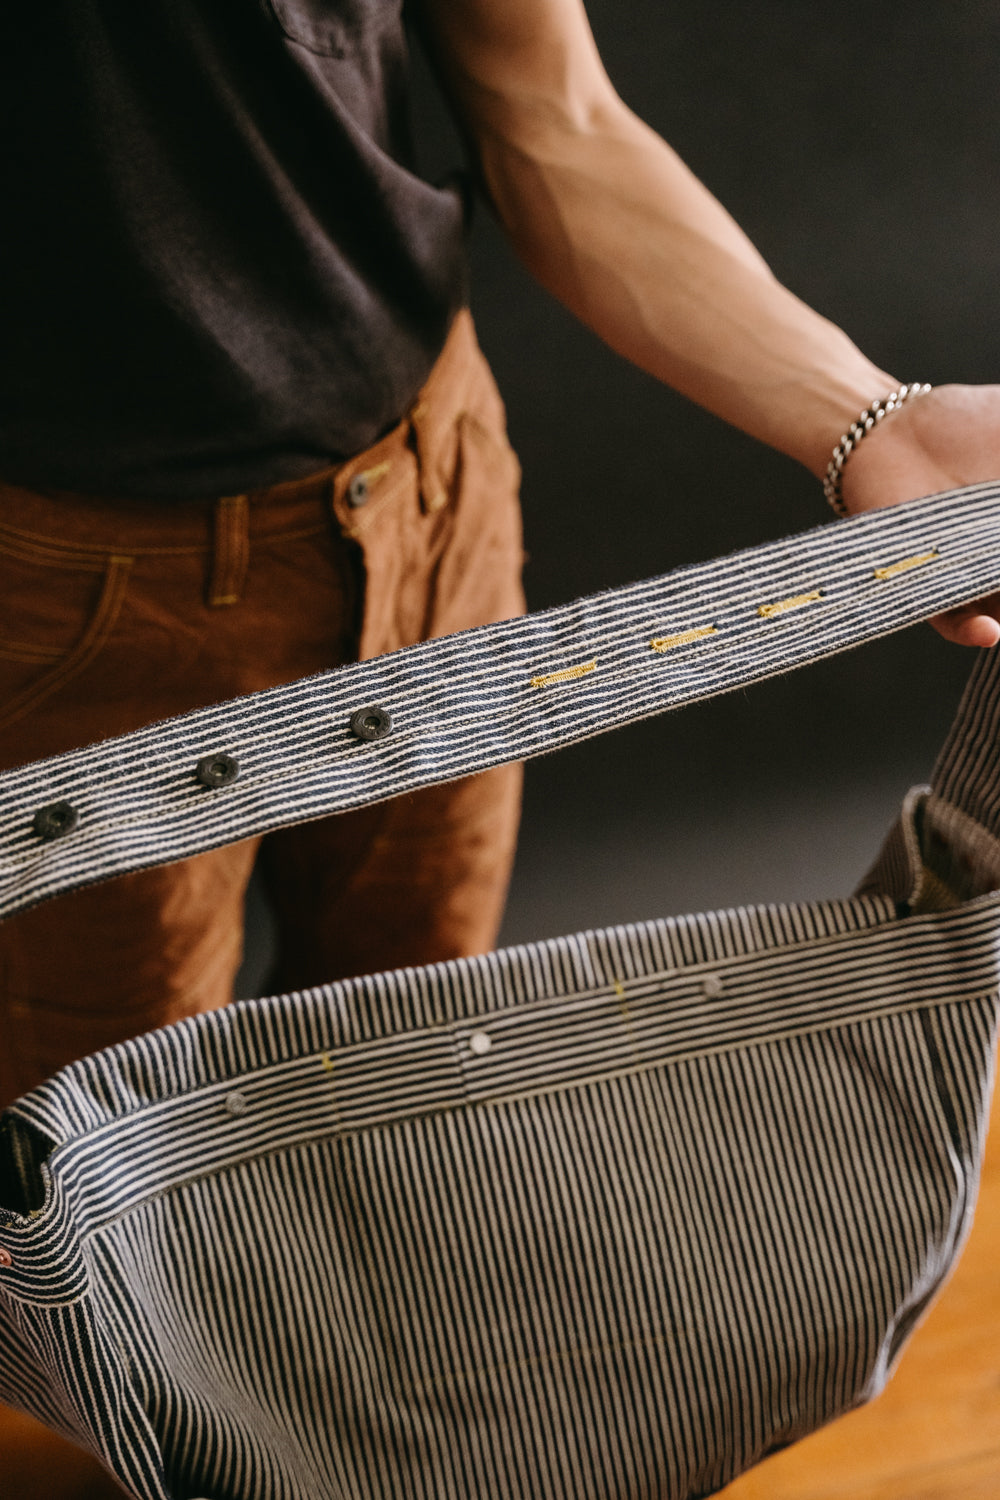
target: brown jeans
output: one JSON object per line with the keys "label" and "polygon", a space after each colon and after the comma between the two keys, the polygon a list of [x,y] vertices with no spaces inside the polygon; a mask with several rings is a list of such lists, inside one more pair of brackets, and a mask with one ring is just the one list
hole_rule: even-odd
{"label": "brown jeans", "polygon": [[[176,714],[418,641],[522,612],[518,465],[505,436],[503,405],[463,312],[418,402],[403,422],[372,449],[344,465],[257,493],[167,505],[0,487],[0,766],[24,763]],[[508,767],[73,893],[15,917],[0,927],[0,1106],[69,1060],[145,1030],[228,1003],[242,956],[244,890],[257,858],[275,911],[279,952],[270,987],[274,993],[356,973],[484,951],[495,941],[514,849],[520,789],[519,768]]]}

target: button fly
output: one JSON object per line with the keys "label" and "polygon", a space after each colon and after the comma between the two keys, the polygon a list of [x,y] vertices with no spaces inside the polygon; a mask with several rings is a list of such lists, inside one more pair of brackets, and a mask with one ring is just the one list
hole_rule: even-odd
{"label": "button fly", "polygon": [[360,508],[366,504],[370,496],[370,491],[368,479],[363,473],[353,476],[348,486],[347,495],[348,504],[353,508]]}

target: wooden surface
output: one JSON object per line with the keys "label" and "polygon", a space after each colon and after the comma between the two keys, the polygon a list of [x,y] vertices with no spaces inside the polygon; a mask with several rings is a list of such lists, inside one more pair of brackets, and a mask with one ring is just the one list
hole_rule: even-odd
{"label": "wooden surface", "polygon": [[0,1407],[0,1495],[9,1500],[63,1500],[122,1500],[123,1492],[111,1482],[102,1466],[87,1455],[27,1417]]}
{"label": "wooden surface", "polygon": [[722,1491],[719,1500],[1000,1500],[1000,1089],[993,1104],[990,1135],[975,1224],[959,1266],[909,1346],[888,1388],[878,1400],[770,1459]]}
{"label": "wooden surface", "polygon": [[[998,1090],[975,1225],[959,1267],[909,1347],[889,1387],[878,1400],[771,1459],[721,1492],[722,1500],[1000,1500],[1000,1094]],[[110,1500],[121,1493],[102,1477],[96,1465],[27,1420],[0,1410],[0,1494],[21,1500]],[[456,1500],[482,1500],[486,1497],[456,1496]]]}

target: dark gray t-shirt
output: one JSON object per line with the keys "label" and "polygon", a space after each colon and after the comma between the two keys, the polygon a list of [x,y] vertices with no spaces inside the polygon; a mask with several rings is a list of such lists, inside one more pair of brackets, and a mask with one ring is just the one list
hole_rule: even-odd
{"label": "dark gray t-shirt", "polygon": [[0,46],[0,203],[0,477],[23,485],[162,499],[236,493],[311,472],[370,444],[403,414],[428,372],[465,293],[463,210],[459,193],[424,183],[413,169],[406,96],[406,44],[398,0],[47,0],[11,7]]}

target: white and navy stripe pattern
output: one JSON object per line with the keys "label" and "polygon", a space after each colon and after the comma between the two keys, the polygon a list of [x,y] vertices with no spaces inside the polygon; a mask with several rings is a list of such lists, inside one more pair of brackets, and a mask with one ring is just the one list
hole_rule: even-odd
{"label": "white and navy stripe pattern", "polygon": [[[57,892],[134,869],[178,859],[219,845],[559,747],[694,700],[731,690],[888,633],[988,591],[1000,584],[1000,484],[986,484],[817,528],[802,535],[530,616],[446,637],[196,712],[4,775],[0,838],[0,918]],[[39,809],[66,802],[74,809],[78,823],[68,835],[45,844],[33,827]],[[390,734],[370,744],[356,738],[349,726],[352,715],[371,704],[387,710],[394,724]],[[199,783],[195,769],[204,758],[223,754],[239,762],[238,780],[213,790]]]}
{"label": "white and navy stripe pattern", "polygon": [[864,897],[844,901],[718,912],[596,932],[235,1006],[123,1044],[70,1067],[6,1112],[0,1145],[0,1395],[85,1441],[140,1500],[439,1500],[488,1495],[499,1500],[691,1499],[712,1493],[749,1465],[877,1392],[958,1253],[970,1225],[980,1168],[997,1030],[1000,844],[970,813],[997,804],[997,759],[984,742],[1000,711],[1000,672],[989,655],[975,676],[932,788],[912,798]]}

